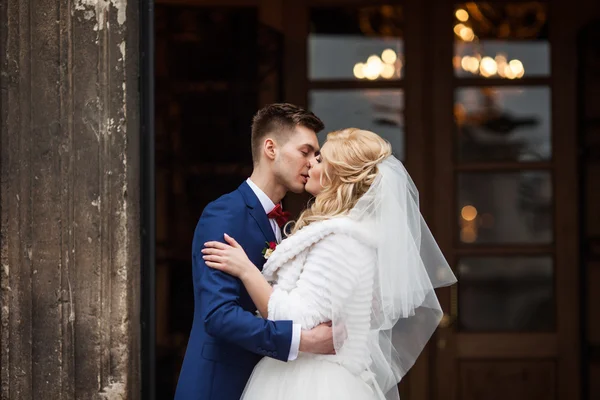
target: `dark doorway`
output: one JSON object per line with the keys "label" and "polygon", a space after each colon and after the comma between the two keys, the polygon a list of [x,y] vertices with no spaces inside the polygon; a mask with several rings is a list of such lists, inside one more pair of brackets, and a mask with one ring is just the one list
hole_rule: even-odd
{"label": "dark doorway", "polygon": [[158,399],[172,399],[191,328],[194,309],[191,263],[191,243],[195,227],[204,207],[211,201],[234,189],[251,174],[250,131],[252,117],[260,106],[265,92],[280,98],[281,38],[275,31],[260,23],[258,7],[213,7],[158,3],[155,8],[155,57],[156,195],[156,391]]}

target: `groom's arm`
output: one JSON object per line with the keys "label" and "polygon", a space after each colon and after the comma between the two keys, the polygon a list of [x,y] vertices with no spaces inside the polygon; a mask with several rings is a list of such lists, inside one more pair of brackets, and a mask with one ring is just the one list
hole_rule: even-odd
{"label": "groom's arm", "polygon": [[241,307],[239,301],[242,288],[242,282],[234,277],[208,267],[204,263],[201,251],[207,241],[223,241],[223,234],[227,233],[234,237],[241,237],[242,233],[239,226],[244,217],[245,209],[237,210],[217,201],[206,208],[200,221],[194,238],[193,249],[193,266],[196,278],[195,286],[200,292],[201,310],[207,333],[214,337],[231,342],[252,352],[284,361],[288,361],[293,333],[292,321],[269,321],[255,316]]}

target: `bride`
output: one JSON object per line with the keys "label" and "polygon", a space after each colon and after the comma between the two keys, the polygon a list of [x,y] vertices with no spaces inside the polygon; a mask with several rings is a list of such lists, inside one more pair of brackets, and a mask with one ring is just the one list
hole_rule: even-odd
{"label": "bride", "polygon": [[316,197],[311,206],[303,212],[295,223],[290,236],[270,254],[262,272],[253,265],[235,239],[225,235],[226,243],[208,242],[203,250],[206,265],[237,277],[242,281],[261,315],[270,320],[292,320],[308,330],[324,322],[332,322],[336,354],[324,355],[301,353],[295,361],[285,362],[265,357],[256,366],[242,396],[244,400],[399,399],[397,384],[414,363],[440,321],[442,312],[433,288],[454,284],[456,280],[420,213],[416,187],[403,166],[391,153],[391,145],[373,132],[350,128],[330,133],[320,153],[311,164],[306,190]]}

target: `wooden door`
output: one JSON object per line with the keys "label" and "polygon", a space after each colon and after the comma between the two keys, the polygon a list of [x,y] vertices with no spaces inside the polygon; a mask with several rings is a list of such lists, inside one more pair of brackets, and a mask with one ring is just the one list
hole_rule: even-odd
{"label": "wooden door", "polygon": [[446,314],[434,341],[434,399],[579,399],[580,393],[578,231],[577,221],[576,126],[574,79],[575,54],[569,46],[570,34],[567,22],[571,13],[566,2],[519,2],[456,3],[440,0],[435,3],[432,19],[433,66],[430,116],[433,121],[433,177],[436,237],[458,276],[459,284],[439,292]]}

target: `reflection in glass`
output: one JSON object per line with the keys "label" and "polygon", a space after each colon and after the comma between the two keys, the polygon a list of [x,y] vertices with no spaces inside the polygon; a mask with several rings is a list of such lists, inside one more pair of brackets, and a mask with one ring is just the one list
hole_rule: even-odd
{"label": "reflection in glass", "polygon": [[551,158],[551,111],[550,89],[546,87],[532,87],[478,88],[458,88],[455,93],[455,119],[458,137],[458,156],[460,161],[545,161]]}
{"label": "reflection in glass", "polygon": [[462,77],[490,77],[508,79],[519,79],[529,76],[548,76],[550,72],[550,62],[547,19],[548,15],[546,4],[539,2],[531,2],[500,4],[470,2],[458,5],[455,11],[454,31],[455,35],[455,53],[453,61],[456,76]]}
{"label": "reflection in glass", "polygon": [[381,5],[375,6],[344,8],[322,8],[312,9],[310,13],[311,27],[309,38],[309,78],[313,80],[335,79],[368,80],[396,80],[402,78],[404,63],[402,33],[402,10],[400,6]]}
{"label": "reflection in glass", "polygon": [[517,173],[461,173],[458,177],[458,208],[457,212],[459,229],[459,238],[462,243],[492,243],[496,244],[505,243],[550,243],[553,237],[552,216],[552,186],[550,173],[539,171]]}
{"label": "reflection in glass", "polygon": [[404,157],[404,122],[403,118],[404,100],[403,90],[395,89],[368,89],[364,90],[314,90],[310,92],[310,109],[320,118],[324,121],[325,129],[318,137],[322,145],[327,133],[339,129],[353,127],[369,130],[378,134],[387,140],[392,144],[394,155],[402,161]]}
{"label": "reflection in glass", "polygon": [[460,260],[458,266],[458,280],[459,329],[466,331],[551,331],[555,324],[555,306],[553,284],[553,263],[551,257],[469,257]]}

